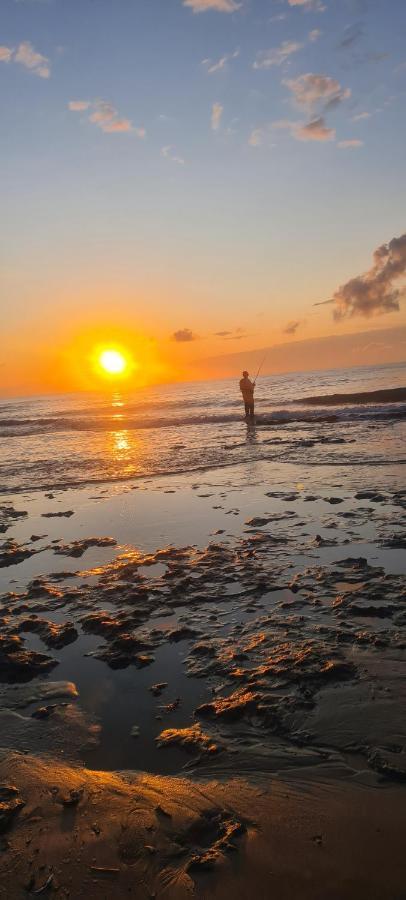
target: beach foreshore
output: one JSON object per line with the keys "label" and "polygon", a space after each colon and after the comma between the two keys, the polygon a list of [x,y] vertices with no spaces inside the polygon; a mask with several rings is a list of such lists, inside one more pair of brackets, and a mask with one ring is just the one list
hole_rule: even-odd
{"label": "beach foreshore", "polygon": [[243,898],[247,897],[314,900],[372,900],[401,900],[404,888],[404,833],[406,821],[404,794],[391,786],[363,785],[332,776],[329,772],[291,773],[290,777],[207,780],[129,773],[93,772],[51,758],[13,754],[0,760],[0,780],[13,778],[14,800],[24,804],[14,815],[14,826],[3,838],[0,859],[0,896],[12,900],[37,895],[77,898],[159,897],[180,900],[191,897]]}
{"label": "beach foreshore", "polygon": [[41,890],[63,896],[216,897],[357,898],[401,900],[406,877],[401,839],[405,824],[406,740],[404,533],[406,496],[397,466],[374,469],[279,465],[270,469],[258,463],[226,470],[67,491],[32,492],[2,500],[1,519],[0,706],[3,851],[0,857],[0,896],[15,898]]}

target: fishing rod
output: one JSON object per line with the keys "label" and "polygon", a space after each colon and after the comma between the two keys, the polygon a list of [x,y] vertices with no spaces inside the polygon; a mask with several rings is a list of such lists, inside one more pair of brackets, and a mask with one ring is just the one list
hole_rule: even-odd
{"label": "fishing rod", "polygon": [[261,362],[254,380],[254,382],[255,384],[257,380],[260,372],[264,364],[268,354],[268,351],[264,356],[262,362]]}

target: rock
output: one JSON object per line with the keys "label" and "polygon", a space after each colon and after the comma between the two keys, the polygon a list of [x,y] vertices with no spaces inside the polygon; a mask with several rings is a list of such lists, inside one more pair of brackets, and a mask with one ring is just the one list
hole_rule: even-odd
{"label": "rock", "polygon": [[20,544],[12,538],[0,545],[0,567],[6,567],[18,564],[33,555],[35,551],[31,550],[26,546]]}
{"label": "rock", "polygon": [[14,509],[12,505],[6,505],[4,504],[0,506],[0,533],[5,533],[14,521],[22,518],[26,518],[29,514],[25,511],[19,511]]}
{"label": "rock", "polygon": [[164,730],[157,736],[156,741],[159,747],[166,747],[175,745],[183,748],[188,752],[198,751],[210,754],[218,753],[223,748],[218,744],[208,735],[201,730],[200,725],[196,724],[180,729],[173,728]]}
{"label": "rock", "polygon": [[166,682],[161,682],[150,686],[149,691],[155,696],[159,696],[168,685],[168,683]]}
{"label": "rock", "polygon": [[59,649],[72,643],[78,638],[78,631],[71,621],[59,624],[32,616],[22,620],[18,625],[18,631],[21,632],[35,633],[39,635],[47,647]]}
{"label": "rock", "polygon": [[3,833],[10,828],[14,818],[21,808],[25,805],[24,801],[20,798],[18,789],[14,785],[4,784],[0,784],[0,833]]}
{"label": "rock", "polygon": [[167,637],[170,642],[177,642],[193,638],[199,636],[202,632],[198,629],[185,625],[180,625],[167,633]]}
{"label": "rock", "polygon": [[83,788],[81,789],[70,789],[69,793],[61,798],[61,802],[63,806],[68,807],[77,806],[81,800],[83,796],[84,792]]}
{"label": "rock", "polygon": [[110,668],[117,669],[127,668],[130,664],[140,668],[151,664],[154,660],[153,655],[137,652],[150,646],[145,640],[130,634],[125,634],[113,639],[110,643],[94,652],[92,655],[108,664]]}
{"label": "rock", "polygon": [[5,636],[0,636],[0,681],[5,682],[28,681],[37,676],[48,672],[58,664],[58,661],[41,653],[24,649],[22,641],[17,635]]}
{"label": "rock", "polygon": [[63,544],[54,549],[54,554],[61,555],[72,557],[80,557],[84,554],[86,550],[92,547],[102,547],[117,546],[117,541],[110,537],[99,537],[97,538],[89,538],[81,540],[76,540],[68,544]]}
{"label": "rock", "polygon": [[248,712],[254,712],[258,705],[260,698],[259,694],[249,690],[241,689],[236,691],[227,697],[220,697],[210,702],[200,705],[195,711],[195,715],[202,717],[222,718],[230,720],[235,720],[240,718]]}
{"label": "rock", "polygon": [[69,510],[67,511],[60,511],[44,513],[43,512],[42,517],[49,518],[65,517],[68,518],[75,514],[73,510]]}

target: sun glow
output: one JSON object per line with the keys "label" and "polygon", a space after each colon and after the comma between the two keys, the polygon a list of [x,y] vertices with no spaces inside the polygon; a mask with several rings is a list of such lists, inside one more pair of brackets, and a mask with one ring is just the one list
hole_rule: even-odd
{"label": "sun glow", "polygon": [[123,354],[119,351],[112,349],[106,349],[100,354],[99,361],[101,368],[110,375],[122,375],[125,371],[127,367],[127,362]]}

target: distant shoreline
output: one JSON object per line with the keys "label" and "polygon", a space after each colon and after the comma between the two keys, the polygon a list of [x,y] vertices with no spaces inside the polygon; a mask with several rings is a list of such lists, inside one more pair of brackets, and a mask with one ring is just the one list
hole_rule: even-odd
{"label": "distant shoreline", "polygon": [[295,403],[315,405],[339,405],[349,403],[357,403],[361,404],[376,403],[406,402],[406,387],[401,388],[385,389],[375,391],[348,393],[339,393],[300,398],[294,401]]}

